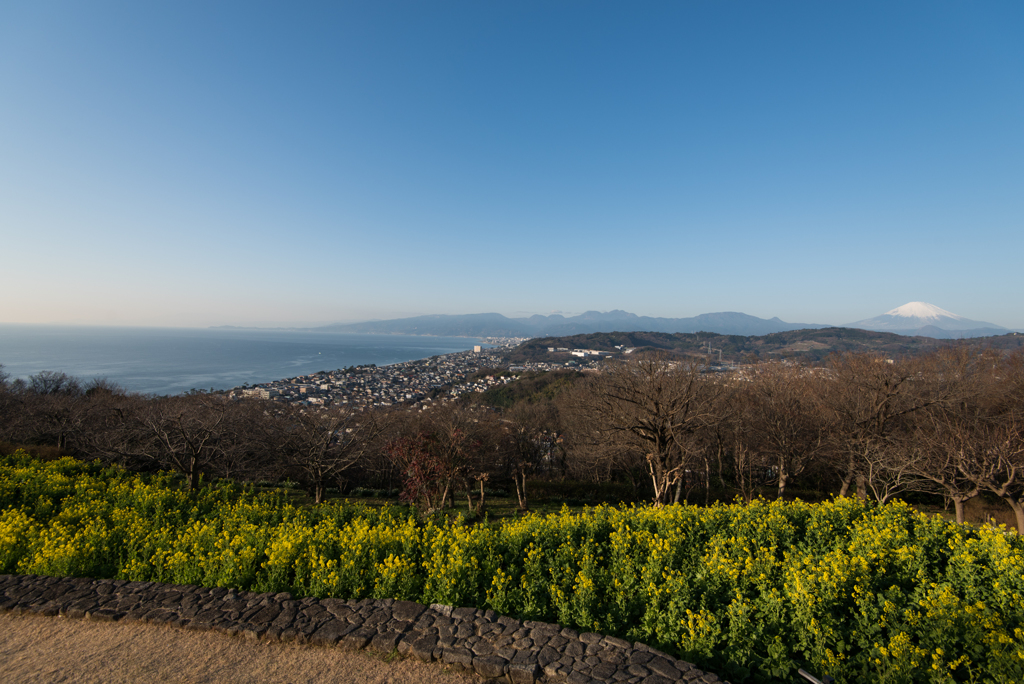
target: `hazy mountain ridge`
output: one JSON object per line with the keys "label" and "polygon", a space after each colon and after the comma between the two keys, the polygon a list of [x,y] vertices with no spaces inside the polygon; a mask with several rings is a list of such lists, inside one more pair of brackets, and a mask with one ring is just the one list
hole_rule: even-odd
{"label": "hazy mountain ridge", "polygon": [[[686,318],[673,318],[640,316],[620,309],[606,312],[590,311],[574,316],[536,314],[528,317],[510,318],[498,313],[484,313],[457,315],[428,315],[396,319],[334,324],[311,329],[326,332],[481,337],[559,337],[613,331],[631,332],[686,333],[709,332],[724,335],[758,336],[797,330],[816,330],[834,327],[830,324],[806,323],[789,323],[776,317],[765,319],[739,312],[714,312]],[[847,329],[858,329],[940,339],[955,339],[996,336],[1009,332],[1006,328],[987,322],[971,320],[924,302],[911,302],[882,315],[841,326]]]}
{"label": "hazy mountain ridge", "polygon": [[687,318],[667,318],[642,316],[619,310],[607,312],[590,311],[568,318],[560,314],[536,315],[525,318],[509,318],[497,313],[454,315],[431,315],[381,321],[333,325],[315,328],[322,331],[386,334],[411,334],[449,336],[492,337],[500,336],[513,337],[560,336],[593,333],[612,330],[682,333],[711,332],[736,335],[761,335],[792,330],[825,328],[829,326],[817,324],[788,323],[777,318],[763,319],[738,312],[709,313]]}

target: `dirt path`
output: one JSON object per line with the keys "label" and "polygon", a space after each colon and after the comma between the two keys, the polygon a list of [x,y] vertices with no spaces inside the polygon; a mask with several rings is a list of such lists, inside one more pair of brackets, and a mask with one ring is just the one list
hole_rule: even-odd
{"label": "dirt path", "polygon": [[285,643],[254,642],[214,632],[200,632],[136,623],[100,623],[77,619],[1,613],[0,618],[0,682],[73,682],[113,684],[145,682],[208,683],[244,682],[248,683],[357,682],[361,684],[479,684],[484,681],[472,674],[451,672],[445,665],[423,663],[408,658],[390,661],[365,652]]}

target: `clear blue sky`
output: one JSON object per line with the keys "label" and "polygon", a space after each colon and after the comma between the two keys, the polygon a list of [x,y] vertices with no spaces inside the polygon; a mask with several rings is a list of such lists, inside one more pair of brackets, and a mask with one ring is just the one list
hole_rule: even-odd
{"label": "clear blue sky", "polygon": [[977,320],[1024,328],[1024,2],[664,2],[520,1],[307,3],[203,2],[57,2],[8,0],[0,5],[0,248],[4,272],[0,322],[191,326],[309,324],[432,313],[500,312],[507,315],[621,309],[644,315],[679,317],[735,310],[795,322],[847,323],[918,299]]}

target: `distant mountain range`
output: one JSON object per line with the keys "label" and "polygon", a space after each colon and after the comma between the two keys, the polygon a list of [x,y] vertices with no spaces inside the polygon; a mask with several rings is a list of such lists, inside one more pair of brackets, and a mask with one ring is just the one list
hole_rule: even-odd
{"label": "distant mountain range", "polygon": [[788,323],[777,318],[764,319],[737,312],[710,313],[688,318],[667,318],[640,316],[620,310],[606,312],[589,311],[577,316],[567,317],[557,314],[547,316],[536,315],[526,318],[509,318],[496,313],[458,315],[432,315],[390,320],[325,326],[317,329],[322,331],[386,334],[408,334],[481,337],[522,337],[557,336],[616,331],[643,331],[673,333],[716,332],[721,334],[758,335],[801,329],[817,329],[829,326],[814,324]]}
{"label": "distant mountain range", "polygon": [[[482,337],[531,337],[564,336],[605,332],[636,332],[683,333],[712,332],[724,335],[757,336],[796,330],[830,328],[829,324],[803,323],[789,323],[778,318],[764,319],[738,312],[707,313],[688,318],[668,318],[640,316],[621,310],[607,312],[589,311],[578,316],[536,315],[525,318],[510,318],[497,313],[454,315],[430,315],[379,321],[329,325],[314,329],[327,332]],[[1007,329],[991,323],[970,320],[926,303],[912,302],[877,317],[851,323],[842,327],[944,339],[992,336],[1007,333]]]}
{"label": "distant mountain range", "polygon": [[911,302],[891,310],[882,315],[848,324],[843,327],[885,332],[891,332],[903,335],[948,339],[982,337],[1006,334],[1009,330],[995,324],[979,321],[971,320],[924,302]]}

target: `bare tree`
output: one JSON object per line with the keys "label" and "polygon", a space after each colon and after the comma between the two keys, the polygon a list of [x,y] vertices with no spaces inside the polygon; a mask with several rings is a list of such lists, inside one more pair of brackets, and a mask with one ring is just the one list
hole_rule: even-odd
{"label": "bare tree", "polygon": [[184,475],[190,490],[198,488],[201,472],[220,455],[225,446],[226,410],[224,402],[201,394],[149,400],[138,418],[138,426],[148,452],[156,462],[162,466],[176,470]]}
{"label": "bare tree", "polygon": [[846,354],[833,357],[829,362],[830,381],[825,388],[825,401],[833,417],[833,448],[842,460],[836,464],[842,478],[841,496],[845,496],[855,481],[859,496],[865,497],[871,487],[868,477],[887,477],[885,464],[892,463],[900,433],[912,432],[912,418],[920,418],[925,411],[947,405],[962,396],[970,376],[970,356],[963,350],[950,350],[924,358],[909,360],[895,360],[872,354]]}
{"label": "bare tree", "polygon": [[152,465],[154,458],[152,436],[145,428],[143,416],[149,408],[149,401],[143,397],[108,388],[102,389],[94,387],[87,391],[88,403],[88,429],[82,436],[80,448],[93,457],[127,468],[139,468]]}
{"label": "bare tree", "polygon": [[564,471],[568,477],[585,482],[605,482],[610,480],[618,473],[643,472],[642,478],[645,484],[649,481],[641,450],[623,440],[610,441],[595,427],[592,411],[587,408],[593,401],[593,382],[579,382],[558,397],[563,430]]}
{"label": "bare tree", "polygon": [[474,457],[478,455],[482,442],[479,432],[479,418],[474,417],[472,409],[451,403],[433,408],[407,427],[407,433],[390,440],[386,446],[386,451],[401,472],[404,486],[403,499],[419,503],[427,512],[442,510],[454,496],[459,483],[465,484]]}
{"label": "bare tree", "polygon": [[0,365],[0,441],[20,441],[26,413],[24,409],[25,394],[22,390],[22,382],[12,382],[8,373],[3,370],[4,366]]}
{"label": "bare tree", "polygon": [[1014,513],[1018,532],[1024,534],[1024,424],[1015,416],[1009,416],[997,421],[989,421],[979,424],[973,432],[971,444],[960,467],[961,473],[984,489],[1003,499]]}
{"label": "bare tree", "polygon": [[257,399],[244,399],[227,402],[224,406],[225,416],[222,426],[220,445],[215,457],[208,464],[209,471],[220,477],[238,480],[273,480],[283,471],[286,460],[284,456],[288,443],[287,423],[282,418],[279,404]]}
{"label": "bare tree", "polygon": [[766,461],[762,466],[769,470],[771,478],[777,485],[777,495],[781,500],[792,477],[798,476],[816,459],[826,452],[830,428],[818,389],[820,383],[810,369],[775,363],[758,366],[746,389],[750,400],[745,402],[748,437],[752,449]]}
{"label": "bare tree", "polygon": [[731,461],[734,480],[736,485],[745,501],[749,502],[753,499],[757,489],[771,483],[773,473],[767,460],[748,446],[737,433],[731,452]]}
{"label": "bare tree", "polygon": [[29,377],[28,386],[29,391],[37,395],[55,395],[80,396],[84,392],[78,379],[63,372],[47,371],[42,371]]}
{"label": "bare tree", "polygon": [[290,463],[301,471],[308,481],[316,503],[322,503],[327,483],[338,479],[344,472],[355,464],[370,450],[387,426],[386,414],[380,411],[359,412],[346,408],[332,408],[321,410],[294,411],[287,419],[290,425],[286,450]]}
{"label": "bare tree", "polygon": [[614,452],[623,451],[642,454],[647,475],[653,487],[654,501],[659,505],[667,502],[674,486],[679,496],[696,448],[695,436],[722,418],[717,400],[723,389],[723,384],[702,374],[703,365],[693,360],[669,361],[661,357],[618,363],[586,383],[573,396],[568,406],[577,427],[577,448],[604,443]]}
{"label": "bare tree", "polygon": [[86,412],[83,389],[79,380],[62,372],[43,371],[29,377],[23,404],[27,414],[30,441],[39,444],[51,444],[62,450],[69,449],[74,438],[81,432]]}
{"label": "bare tree", "polygon": [[522,402],[517,404],[503,414],[503,423],[506,436],[504,454],[507,471],[513,481],[520,511],[524,511],[528,509],[526,487],[527,477],[537,471],[546,457],[550,457],[557,436],[554,427],[554,406],[549,403],[541,403],[531,404]]}
{"label": "bare tree", "polygon": [[914,464],[913,472],[920,482],[920,490],[939,492],[946,500],[953,503],[957,522],[965,522],[965,503],[981,493],[981,485],[974,476],[975,449],[979,446],[975,438],[974,423],[941,413],[933,418],[933,424],[920,428],[915,435],[915,440],[921,447],[923,457]]}
{"label": "bare tree", "polygon": [[914,443],[912,436],[902,432],[897,432],[885,440],[878,443],[875,448],[863,451],[860,467],[864,482],[872,497],[880,504],[887,503],[907,491],[920,490],[919,465],[924,458],[922,450],[918,444]]}

